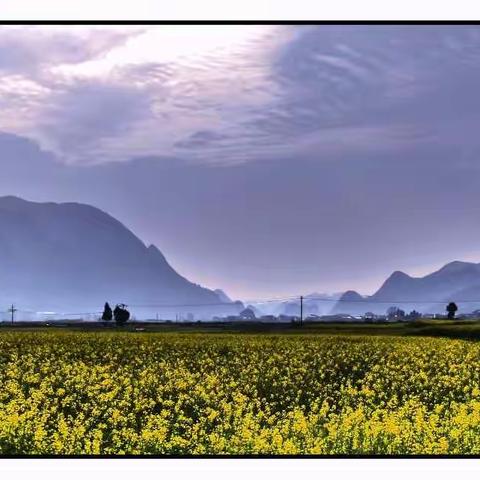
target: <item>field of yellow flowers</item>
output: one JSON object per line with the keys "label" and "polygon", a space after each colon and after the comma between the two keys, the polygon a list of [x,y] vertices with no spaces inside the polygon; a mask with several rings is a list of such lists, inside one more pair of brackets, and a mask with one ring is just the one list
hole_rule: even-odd
{"label": "field of yellow flowers", "polygon": [[425,337],[291,335],[36,331],[2,331],[0,335],[0,454],[337,454],[480,454],[480,344],[468,341]]}

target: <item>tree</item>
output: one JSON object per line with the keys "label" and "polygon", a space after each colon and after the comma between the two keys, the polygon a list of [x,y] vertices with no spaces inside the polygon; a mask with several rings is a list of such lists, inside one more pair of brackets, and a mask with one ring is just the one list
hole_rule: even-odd
{"label": "tree", "polygon": [[415,320],[421,317],[421,315],[418,311],[414,310],[412,310],[407,316],[407,318],[414,320]]}
{"label": "tree", "polygon": [[387,308],[387,318],[391,320],[393,319],[397,319],[404,318],[405,316],[405,311],[404,311],[399,308],[395,306],[394,306]]}
{"label": "tree", "polygon": [[446,310],[448,313],[447,318],[451,320],[452,320],[455,318],[455,314],[458,309],[457,305],[453,302],[451,302],[447,305]]}
{"label": "tree", "polygon": [[256,316],[254,310],[251,308],[245,308],[245,309],[241,311],[239,315],[242,320],[255,320],[256,318]]}
{"label": "tree", "polygon": [[113,318],[113,313],[111,307],[110,307],[108,302],[106,302],[104,306],[104,310],[101,319],[104,321],[111,321]]}
{"label": "tree", "polygon": [[116,324],[121,326],[127,323],[130,317],[130,312],[126,309],[126,305],[124,304],[117,304],[113,312]]}

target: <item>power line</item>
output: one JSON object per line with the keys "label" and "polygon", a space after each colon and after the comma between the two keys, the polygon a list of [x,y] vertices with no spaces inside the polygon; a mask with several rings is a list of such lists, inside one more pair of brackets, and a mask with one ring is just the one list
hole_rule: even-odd
{"label": "power line", "polygon": [[142,308],[169,308],[188,307],[192,307],[215,306],[233,306],[236,304],[233,302],[217,302],[213,303],[202,303],[180,304],[128,304],[127,306],[131,307]]}
{"label": "power line", "polygon": [[[403,303],[407,304],[418,303],[428,304],[432,303],[437,304],[441,304],[448,303],[448,300],[380,300],[382,301],[366,298],[359,300],[335,299],[329,299],[312,297],[308,297],[308,299],[312,299],[318,301],[348,303],[371,303],[382,304]],[[476,300],[454,300],[458,303],[480,303],[480,299]]]}
{"label": "power line", "polygon": [[[300,315],[302,316],[305,303],[309,303],[310,301],[349,304],[359,304],[363,305],[372,304],[386,305],[405,304],[447,304],[448,300],[421,300],[417,299],[413,300],[381,300],[371,299],[367,297],[360,300],[338,299],[299,295],[288,297],[276,297],[276,298],[242,301],[243,304],[282,303],[287,303],[300,304]],[[179,308],[232,307],[236,306],[235,302],[211,302],[207,303],[175,303],[128,304],[133,308],[151,308],[160,309],[165,308],[172,309]],[[15,313],[20,312],[41,315],[83,316],[92,315],[100,315],[103,311],[83,312],[68,312],[38,311],[18,309],[13,305],[6,311],[11,314],[13,323]],[[455,300],[456,303],[480,303],[480,300]]]}

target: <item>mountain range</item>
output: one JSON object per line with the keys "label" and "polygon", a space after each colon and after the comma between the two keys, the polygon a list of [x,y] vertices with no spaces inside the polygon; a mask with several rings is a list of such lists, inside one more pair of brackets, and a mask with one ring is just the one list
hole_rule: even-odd
{"label": "mountain range", "polygon": [[[161,318],[190,317],[203,318],[236,314],[245,306],[240,302],[233,302],[222,289],[211,290],[194,283],[177,273],[157,247],[145,244],[119,221],[95,207],[77,203],[36,203],[12,196],[0,197],[0,305],[8,306],[13,303],[23,313],[44,311],[74,314],[99,312],[107,300],[111,304],[126,303],[139,318]],[[339,294],[311,294],[304,297],[304,315],[385,313],[388,307],[397,306],[407,311],[414,309],[423,313],[443,313],[447,303],[454,300],[462,313],[480,309],[480,263],[454,261],[434,272],[422,277],[412,277],[400,271],[393,272],[373,295],[363,296],[352,290]],[[258,314],[299,315],[298,300],[251,304]]]}
{"label": "mountain range", "polygon": [[[305,316],[310,315],[325,315],[331,313],[333,307],[338,299],[342,296],[342,292],[329,294],[327,293],[312,293],[304,296],[303,307],[303,312]],[[263,302],[252,302],[251,306],[260,314],[277,315],[298,316],[300,312],[300,298],[295,299]]]}
{"label": "mountain range", "polygon": [[[313,315],[345,314],[352,315],[362,315],[368,312],[376,314],[385,314],[389,307],[395,306],[407,312],[414,310],[423,313],[444,313],[447,303],[454,301],[459,306],[459,313],[467,313],[480,309],[480,263],[454,261],[447,264],[438,270],[422,277],[413,277],[401,271],[394,271],[373,295],[365,296],[353,290],[332,294],[313,293],[304,296],[303,309],[304,316]],[[300,300],[289,300],[255,305],[259,310],[269,314],[298,316],[300,311]]]}
{"label": "mountain range", "polygon": [[401,271],[396,271],[391,274],[377,291],[372,296],[363,296],[352,290],[345,292],[339,299],[332,309],[332,313],[359,314],[370,312],[377,314],[384,314],[389,306],[396,306],[406,311],[416,310],[422,313],[440,313],[445,312],[446,304],[451,301],[457,303],[460,312],[469,312],[480,309],[480,263],[454,261],[447,264],[438,270],[422,277],[412,277]]}
{"label": "mountain range", "polygon": [[5,307],[13,303],[21,311],[48,311],[70,313],[85,313],[101,311],[105,302],[128,304],[136,315],[146,317],[156,314],[161,318],[173,318],[193,313],[198,317],[237,313],[243,304],[233,302],[221,291],[213,291],[191,282],[176,272],[156,246],[147,246],[124,225],[106,213],[92,206],[76,203],[37,203],[10,196],[0,197],[0,301]]}

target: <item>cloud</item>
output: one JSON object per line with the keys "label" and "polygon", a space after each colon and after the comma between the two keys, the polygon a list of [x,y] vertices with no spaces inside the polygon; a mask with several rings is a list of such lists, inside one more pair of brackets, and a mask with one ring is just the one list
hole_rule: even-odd
{"label": "cloud", "polygon": [[[156,28],[79,62],[56,66],[42,61],[32,70],[20,62],[0,74],[0,129],[39,141],[41,148],[18,138],[0,137],[1,168],[0,187],[3,193],[21,194],[34,199],[88,202],[106,209],[128,225],[146,241],[156,243],[171,262],[192,280],[251,296],[351,288],[372,292],[393,269],[414,272],[418,265],[437,265],[472,254],[478,235],[480,124],[480,28],[476,26],[330,26],[283,27],[262,33],[225,52],[213,48],[188,56],[169,51],[165,41],[161,57],[154,56],[162,34]],[[13,38],[36,49],[32,38],[26,41],[20,28]]]}
{"label": "cloud", "polygon": [[134,35],[138,35],[140,29],[131,30],[90,28],[75,27],[68,29],[62,26],[52,27],[22,27],[5,25],[0,28],[0,72],[34,76],[38,74],[38,70],[50,66],[57,66],[63,64],[76,64],[96,58],[116,47],[123,44]]}
{"label": "cloud", "polygon": [[193,148],[205,148],[213,144],[217,144],[228,139],[230,137],[211,130],[200,130],[190,135],[186,140],[183,140],[176,143],[175,146],[181,149],[182,148],[190,149]]}
{"label": "cloud", "polygon": [[413,26],[304,25],[246,30],[220,31],[189,30],[185,27],[149,27],[126,30],[118,27],[69,31],[52,29],[0,28],[0,52],[8,52],[0,66],[4,73],[0,80],[1,129],[33,138],[67,162],[105,162],[147,155],[175,156],[202,163],[219,163],[230,165],[251,161],[315,153],[318,159],[337,157],[352,151],[364,154],[376,150],[408,150],[430,142],[457,143],[460,135],[468,134],[471,143],[478,143],[473,128],[479,117],[476,86],[480,80],[480,29],[476,26]]}
{"label": "cloud", "polygon": [[[128,122],[128,116],[116,115],[113,105],[112,97],[116,97],[117,103],[128,104],[129,89],[124,87],[125,95],[120,95],[119,90],[113,83],[106,88],[102,82],[88,83],[83,79],[73,80],[57,72],[58,68],[78,64],[100,58],[108,52],[117,48],[140,33],[141,29],[112,29],[95,27],[74,29],[60,26],[50,27],[31,27],[1,26],[0,31],[0,106],[2,110],[0,125],[2,130],[23,135],[41,142],[43,146],[57,153],[61,152],[58,148],[70,142],[68,150],[71,155],[86,158],[82,151],[92,145],[92,139],[88,137],[87,130],[93,128],[97,129],[98,134],[114,130],[121,131],[120,127],[110,127],[117,122]],[[106,114],[112,113],[115,121],[110,121],[97,115],[103,107]],[[74,125],[64,121],[68,118],[79,125],[75,132]],[[66,139],[69,128],[70,138]],[[68,153],[64,158],[69,159]],[[125,114],[129,113],[126,107]]]}
{"label": "cloud", "polygon": [[[271,97],[272,92],[268,90],[268,60],[261,56],[279,40],[261,32],[260,40],[248,40],[214,49],[210,32],[197,33],[199,41],[206,35],[208,50],[188,61],[181,55],[162,54],[168,61],[152,60],[138,61],[144,51],[131,47],[132,41],[123,48],[120,44],[126,41],[133,33],[117,32],[112,27],[109,36],[96,31],[88,35],[84,45],[79,43],[80,35],[43,33],[37,43],[33,31],[18,29],[3,34],[3,48],[12,52],[12,57],[5,61],[3,67],[6,73],[0,81],[0,100],[10,114],[0,121],[0,128],[36,139],[68,161],[88,161],[88,148],[97,161],[117,160],[145,154],[172,154],[180,144],[185,151],[189,138],[198,131],[215,129],[215,135],[230,139],[246,137],[248,132],[241,125],[242,118],[248,124],[249,110],[260,106]],[[162,40],[162,26],[149,28],[143,35],[137,35],[143,49],[155,55],[155,41]],[[195,47],[195,38],[191,37],[190,45],[184,41],[183,50]],[[196,156],[194,148],[185,154]],[[166,39],[173,33],[169,29]]]}
{"label": "cloud", "polygon": [[129,136],[132,125],[149,115],[151,106],[150,99],[146,92],[133,85],[106,83],[96,81],[84,80],[49,94],[48,103],[43,106],[40,120],[36,128],[37,134],[44,139],[44,143],[61,157],[86,163],[98,161],[97,155],[103,157],[102,145],[107,145],[110,140]]}
{"label": "cloud", "polygon": [[[374,127],[409,128],[422,124],[430,111],[437,110],[431,119],[439,120],[438,112],[446,116],[451,112],[445,93],[452,94],[466,76],[478,78],[480,73],[476,59],[480,52],[480,29],[476,27],[410,26],[357,26],[328,25],[315,27],[300,27],[295,40],[287,45],[274,64],[276,82],[284,89],[275,110],[265,110],[259,124],[259,128],[270,129],[272,135],[281,136],[287,135],[290,140],[316,132],[320,137],[331,129],[347,128],[346,134],[354,128]],[[473,96],[473,81],[467,93],[460,95],[464,98]]]}

